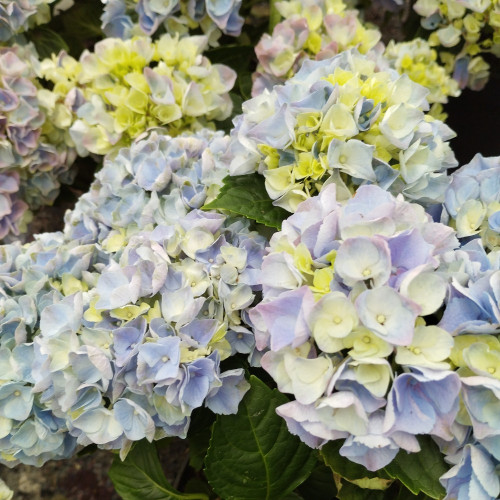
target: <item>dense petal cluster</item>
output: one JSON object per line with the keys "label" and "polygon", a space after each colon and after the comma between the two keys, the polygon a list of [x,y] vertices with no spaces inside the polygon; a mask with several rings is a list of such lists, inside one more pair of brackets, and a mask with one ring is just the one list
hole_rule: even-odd
{"label": "dense petal cluster", "polygon": [[236,73],[228,67],[220,64],[212,64],[202,53],[207,44],[207,36],[177,37],[166,35],[154,42],[145,37],[135,37],[129,40],[107,38],[97,43],[93,52],[85,51],[77,61],[64,52],[53,58],[42,61],[41,70],[44,77],[54,83],[54,92],[65,102],[68,112],[72,114],[70,133],[80,155],[91,153],[102,154],[130,145],[131,141],[149,128],[164,127],[170,135],[175,135],[181,131],[199,129],[215,120],[223,120],[231,114],[232,104],[228,92],[234,84]]}
{"label": "dense petal cluster", "polygon": [[192,136],[166,137],[155,134],[120,152],[115,159],[107,159],[91,189],[67,215],[65,232],[39,235],[36,241],[23,247],[16,245],[0,247],[0,279],[4,292],[0,300],[0,355],[4,383],[0,389],[1,449],[0,461],[10,466],[20,462],[40,465],[48,459],[69,456],[78,445],[94,444],[126,453],[133,441],[171,436],[185,437],[193,409],[205,405],[216,413],[234,413],[248,386],[242,369],[221,371],[220,361],[237,352],[250,353],[254,340],[244,320],[244,312],[255,300],[266,239],[248,229],[247,223],[197,208],[217,192],[221,175],[227,173],[225,154],[229,139],[221,134],[204,131]]}
{"label": "dense petal cluster", "polygon": [[16,34],[27,30],[31,26],[35,24],[42,24],[50,20],[50,12],[49,5],[56,0],[0,0],[0,41],[6,42]]}
{"label": "dense petal cluster", "polygon": [[101,18],[103,31],[109,36],[127,38],[136,30],[132,18],[138,17],[138,22],[140,30],[147,35],[151,36],[164,24],[170,33],[175,32],[184,33],[199,26],[210,39],[214,41],[220,36],[221,32],[235,37],[240,35],[244,20],[239,14],[242,0],[197,0],[193,1],[181,0],[137,0],[135,7],[135,16],[125,0],[102,0],[105,5],[103,14]]}
{"label": "dense petal cluster", "polygon": [[448,102],[448,96],[457,97],[460,93],[457,81],[453,79],[443,66],[439,64],[437,60],[438,56],[436,50],[432,48],[427,41],[419,38],[410,41],[397,43],[393,41],[389,42],[384,52],[384,56],[391,68],[395,69],[401,74],[405,73],[415,82],[429,89],[428,101],[432,104],[437,114],[440,110],[440,104]]}
{"label": "dense petal cluster", "polygon": [[447,461],[454,465],[441,479],[450,498],[459,497],[477,489],[473,496],[479,498],[498,498],[500,491],[499,475],[495,468],[500,460],[500,421],[497,417],[500,406],[500,312],[498,299],[500,295],[500,252],[493,250],[487,255],[480,239],[475,239],[463,246],[447,264],[448,269],[455,270],[445,310],[438,326],[454,334],[454,344],[450,358],[462,383],[460,412],[457,414],[453,442],[439,442]]}
{"label": "dense petal cluster", "polygon": [[20,178],[17,172],[0,173],[0,241],[10,234],[18,236],[22,230],[24,225],[27,221],[27,215],[26,211],[28,207],[26,203],[19,199],[18,195]]}
{"label": "dense petal cluster", "polygon": [[496,0],[417,0],[413,9],[422,17],[421,24],[426,30],[433,30],[428,39],[431,45],[440,48],[440,57],[459,84],[461,88],[468,87],[474,90],[481,90],[487,82],[489,77],[489,64],[478,54],[485,53],[491,53],[498,57],[500,56],[500,5]]}
{"label": "dense petal cluster", "polygon": [[490,250],[500,250],[500,157],[494,157],[484,158],[481,154],[477,154],[469,164],[465,165],[452,174],[450,184],[446,192],[444,205],[447,213],[452,219],[450,223],[457,229],[457,237],[467,239],[481,237],[484,245]]}
{"label": "dense petal cluster", "polygon": [[[0,175],[5,179],[10,178],[0,188],[5,201],[0,212],[0,240],[10,233],[19,234],[19,224],[23,225],[29,218],[26,208],[37,209],[42,205],[52,203],[59,192],[60,182],[70,182],[74,172],[68,171],[76,156],[75,150],[70,146],[64,121],[54,95],[51,91],[41,88],[36,77],[38,62],[37,55],[33,47],[15,45],[8,48],[0,48]],[[51,120],[54,114],[60,114],[60,120]],[[23,212],[27,213],[22,221]]]}
{"label": "dense petal cluster", "polygon": [[[255,331],[257,349],[265,350],[261,364],[274,378],[280,390],[293,394],[295,400],[279,408],[278,412],[285,417],[291,430],[315,448],[331,439],[348,438],[340,453],[374,470],[390,462],[400,448],[417,452],[416,434],[427,433],[451,440],[450,427],[458,410],[459,377],[451,371],[447,361],[453,344],[452,335],[425,320],[443,306],[448,286],[448,273],[437,271],[443,254],[452,250],[459,244],[451,228],[432,221],[421,206],[394,197],[377,186],[361,186],[353,198],[342,204],[336,201],[336,185],[329,185],[319,195],[302,203],[296,212],[284,222],[282,230],[271,237],[269,254],[263,260],[263,301],[249,312]],[[440,386],[448,398],[442,398]],[[385,453],[376,452],[381,446]]]}
{"label": "dense petal cluster", "polygon": [[276,2],[275,6],[284,20],[275,26],[271,35],[265,33],[255,48],[259,64],[255,73],[252,96],[260,95],[264,89],[271,90],[274,85],[283,83],[294,75],[306,59],[323,59],[330,58],[344,51],[355,47],[364,54],[374,47],[381,48],[379,29],[367,27],[360,21],[357,10],[348,10],[343,0],[323,0],[319,1],[307,0],[306,2],[292,1]]}
{"label": "dense petal cluster", "polygon": [[275,204],[293,212],[299,203],[321,190],[323,185],[333,182],[352,193],[360,184],[375,183],[395,194],[402,193],[405,197],[427,204],[442,201],[447,182],[446,169],[457,164],[447,141],[455,134],[443,123],[428,115],[427,90],[394,70],[376,71],[374,62],[354,51],[346,51],[333,58],[320,61],[305,61],[300,71],[287,82],[244,103],[243,114],[235,119],[235,128],[232,132],[232,150],[231,175],[240,175],[257,171],[265,176],[267,190]]}
{"label": "dense petal cluster", "polygon": [[[377,186],[361,186],[353,198],[341,203],[336,200],[336,186],[331,184],[317,196],[301,203],[297,211],[283,223],[282,230],[271,237],[269,252],[262,264],[263,300],[248,313],[255,332],[257,348],[263,351],[262,366],[275,380],[280,391],[293,395],[293,400],[277,408],[291,431],[312,447],[318,447],[331,440],[345,439],[339,454],[372,470],[380,469],[392,461],[400,449],[415,453],[420,450],[416,435],[432,435],[453,467],[442,479],[450,495],[475,481],[494,498],[500,493],[498,472],[493,471],[500,457],[500,430],[496,409],[500,403],[499,381],[500,363],[500,314],[498,308],[500,274],[497,257],[489,260],[477,240],[457,251],[458,241],[452,228],[433,222],[420,206],[394,197]],[[477,279],[462,283],[475,269]],[[443,319],[437,324],[444,307]]]}

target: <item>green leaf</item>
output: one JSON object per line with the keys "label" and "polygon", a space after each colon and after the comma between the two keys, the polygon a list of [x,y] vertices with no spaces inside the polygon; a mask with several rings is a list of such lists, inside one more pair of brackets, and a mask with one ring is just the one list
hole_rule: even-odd
{"label": "green leaf", "polygon": [[81,39],[97,37],[102,38],[106,36],[102,33],[100,15],[102,11],[102,2],[99,0],[87,0],[84,2],[75,2],[75,6],[61,14],[61,21],[66,33],[77,36]]}
{"label": "green leaf", "polygon": [[251,90],[253,84],[251,74],[253,73],[246,71],[239,73],[237,81],[240,93],[243,99],[247,100],[251,98]]}
{"label": "green leaf", "polygon": [[186,494],[181,493],[171,486],[163,474],[154,443],[149,443],[144,439],[135,445],[123,462],[119,457],[115,457],[109,472],[110,477],[118,494],[125,500],[208,500],[208,496],[202,493]]}
{"label": "green leaf", "polygon": [[330,467],[333,472],[339,474],[340,476],[365,488],[378,489],[386,489],[391,483],[389,475],[382,470],[374,472],[368,470],[363,466],[353,462],[338,453],[343,444],[343,440],[336,440],[329,442],[323,446],[320,453],[324,460],[326,465]]}
{"label": "green leaf", "polygon": [[445,473],[448,469],[439,448],[429,436],[419,437],[419,443],[422,450],[418,453],[410,453],[400,450],[398,454],[395,458],[384,470],[393,478],[397,478],[415,495],[422,492],[432,498],[437,499],[442,498],[445,494],[445,490],[439,481],[439,477]]}
{"label": "green leaf", "polygon": [[228,176],[223,180],[224,184],[217,198],[202,208],[206,210],[223,210],[233,214],[240,215],[270,227],[280,229],[282,221],[287,218],[290,214],[282,208],[274,206],[266,190],[264,177],[255,173],[255,174],[236,176]]}
{"label": "green leaf", "polygon": [[288,495],[309,476],[316,462],[315,452],[301,442],[299,438],[290,434],[284,420],[275,413],[277,407],[288,402],[287,398],[276,390],[272,390],[253,375],[250,379],[251,388],[242,400],[237,415],[219,416],[216,420],[206,460],[206,477],[217,494],[225,500],[277,500]]}
{"label": "green leaf", "polygon": [[215,419],[215,414],[206,408],[199,408],[194,411],[191,417],[190,429],[189,429],[187,437],[189,445],[189,465],[198,471],[202,469],[204,461],[209,445],[211,434],[211,429]]}
{"label": "green leaf", "polygon": [[56,32],[44,26],[40,26],[29,32],[29,38],[34,44],[41,59],[51,57],[52,54],[57,54],[62,50],[69,51],[69,48],[65,40]]}
{"label": "green leaf", "polygon": [[299,492],[305,500],[332,500],[336,498],[337,490],[332,471],[330,468],[323,464],[319,464],[315,468],[307,480],[298,487]]}
{"label": "green leaf", "polygon": [[338,493],[337,498],[341,500],[384,500],[385,496],[385,492],[380,490],[364,489],[359,487],[352,483],[348,482],[343,482],[339,492]]}
{"label": "green leaf", "polygon": [[211,62],[213,64],[217,63],[226,65],[232,68],[238,73],[245,71],[250,71],[250,64],[255,57],[254,51],[254,47],[250,45],[225,45],[206,51],[205,54]]}

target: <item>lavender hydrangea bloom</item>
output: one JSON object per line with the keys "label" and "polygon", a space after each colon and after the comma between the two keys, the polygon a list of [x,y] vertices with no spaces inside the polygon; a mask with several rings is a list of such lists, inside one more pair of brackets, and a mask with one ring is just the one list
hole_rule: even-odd
{"label": "lavender hydrangea bloom", "polygon": [[401,431],[413,434],[429,434],[437,436],[449,441],[452,437],[450,429],[458,411],[458,397],[460,389],[460,378],[453,372],[426,370],[421,367],[420,372],[400,374],[395,380],[389,396],[384,426],[386,431]]}
{"label": "lavender hydrangea bloom", "polygon": [[290,430],[310,446],[318,447],[332,439],[346,438],[341,454],[373,470],[386,466],[401,449],[416,453],[420,449],[414,434],[430,434],[442,440],[453,440],[452,428],[459,410],[460,377],[446,360],[451,356],[454,345],[450,332],[425,324],[428,316],[443,307],[453,273],[448,264],[459,244],[453,229],[433,221],[420,205],[403,201],[377,186],[360,186],[354,197],[338,201],[336,196],[343,191],[336,184],[329,184],[316,196],[304,201],[271,238],[269,251],[262,263],[263,300],[249,312],[259,351],[264,351],[261,361],[262,366],[275,380],[281,392],[292,394],[294,400],[278,409]]}
{"label": "lavender hydrangea bloom", "polygon": [[[64,233],[44,234],[28,246],[12,245],[0,248],[0,279],[4,291],[0,303],[0,363],[5,381],[0,413],[10,424],[1,440],[13,461],[40,464],[48,459],[69,456],[77,445],[97,444],[101,448],[120,450],[125,457],[131,441],[169,435],[186,436],[192,411],[204,405],[221,414],[234,413],[249,386],[241,369],[221,371],[220,362],[238,351],[253,351],[253,339],[241,343],[237,333],[248,332],[246,310],[261,287],[259,276],[266,239],[248,229],[248,222],[197,209],[216,195],[227,172],[226,152],[229,139],[221,134],[205,130],[192,136],[186,135],[174,139],[153,134],[107,160],[88,193],[82,196],[75,209],[67,214]],[[38,409],[55,422],[45,449],[41,440],[28,442],[27,436],[32,426],[38,426]]]}

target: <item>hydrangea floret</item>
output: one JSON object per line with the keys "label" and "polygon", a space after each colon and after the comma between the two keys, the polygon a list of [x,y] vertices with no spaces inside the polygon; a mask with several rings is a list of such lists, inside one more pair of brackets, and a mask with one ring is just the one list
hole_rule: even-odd
{"label": "hydrangea floret", "polygon": [[[301,203],[295,213],[283,222],[282,230],[274,234],[262,266],[263,300],[248,313],[254,328],[257,348],[263,352],[262,367],[273,377],[280,391],[293,395],[293,400],[277,408],[290,430],[310,446],[317,448],[332,440],[342,439],[341,455],[374,471],[389,464],[401,448],[410,454],[420,451],[417,435],[429,435],[438,443],[448,462],[454,465],[441,479],[450,496],[478,480],[479,486],[495,498],[500,492],[499,474],[494,470],[500,455],[499,425],[493,411],[500,403],[498,372],[500,367],[499,344],[500,316],[497,305],[499,275],[497,258],[488,260],[479,239],[457,250],[458,242],[453,228],[432,221],[421,206],[394,197],[377,186],[361,186],[354,197],[341,203],[336,198],[336,185],[326,187],[320,194]],[[460,284],[463,268],[475,268],[479,278],[472,283]]]}
{"label": "hydrangea floret", "polygon": [[105,4],[103,14],[101,18],[103,31],[109,36],[127,38],[137,31],[134,24],[133,18],[138,18],[138,25],[141,32],[149,36],[153,35],[161,26],[165,26],[169,33],[177,32],[181,34],[200,27],[214,44],[222,33],[236,37],[240,35],[244,20],[239,14],[242,0],[197,0],[193,1],[179,0],[136,0],[132,2],[125,0],[101,0]]}
{"label": "hydrangea floret", "polygon": [[481,90],[489,79],[489,65],[480,54],[488,52],[500,58],[500,4],[494,0],[417,0],[413,7],[416,12],[422,17],[421,24],[425,29],[432,31],[429,37],[429,43],[433,46],[439,48],[440,57],[459,84],[461,88],[469,87],[474,90]]}
{"label": "hydrangea floret", "polygon": [[20,230],[29,220],[30,214],[26,209],[36,210],[43,205],[50,204],[55,200],[62,182],[71,182],[75,172],[69,170],[76,156],[76,152],[72,146],[66,127],[71,123],[71,117],[66,113],[63,105],[57,103],[55,94],[41,87],[36,75],[39,63],[37,54],[32,45],[8,47],[0,48],[0,173],[3,179],[10,179],[0,186],[5,202],[0,215],[0,224],[2,228],[0,239],[10,234],[18,235]]}
{"label": "hydrangea floret", "polygon": [[445,205],[446,212],[443,220],[447,220],[449,224],[456,228],[458,237],[466,241],[472,238],[481,237],[483,243],[488,250],[500,250],[500,157],[484,157],[478,153],[469,163],[463,166],[452,174],[450,184],[445,195]]}
{"label": "hydrangea floret", "polygon": [[9,403],[0,406],[2,432],[0,461],[10,466],[20,462],[40,465],[48,459],[70,456],[78,445],[95,444],[102,448],[119,449],[124,457],[134,441],[159,439],[166,436],[186,436],[192,411],[203,405],[220,414],[234,413],[248,387],[242,368],[222,371],[219,363],[236,352],[250,353],[254,339],[244,321],[245,310],[253,303],[260,286],[260,270],[266,239],[248,229],[248,223],[197,208],[216,194],[221,176],[227,173],[226,153],[229,137],[203,130],[197,134],[172,138],[154,134],[119,152],[115,159],[108,158],[90,190],[67,215],[65,232],[39,235],[36,241],[26,246],[13,245],[1,247],[0,279],[5,292],[0,301],[0,351],[4,383],[0,389],[0,399]]}
{"label": "hydrangea floret", "polygon": [[162,127],[172,136],[186,130],[195,130],[211,124],[212,120],[223,120],[231,114],[232,104],[228,92],[235,83],[236,73],[225,65],[211,63],[202,53],[207,45],[207,36],[178,37],[167,34],[154,42],[146,37],[135,37],[129,40],[108,38],[96,43],[93,53],[85,50],[78,61],[62,51],[57,57],[42,61],[41,70],[44,77],[54,83],[54,91],[66,104],[73,117],[70,133],[80,155],[85,155],[89,152],[102,155],[129,145],[131,141],[148,129]]}
{"label": "hydrangea floret", "polygon": [[12,38],[16,34],[21,33],[27,30],[35,24],[44,24],[50,20],[50,10],[49,5],[56,0],[0,0],[0,41],[5,42]]}
{"label": "hydrangea floret", "polygon": [[244,103],[243,114],[235,118],[231,149],[232,154],[231,175],[242,175],[257,171],[266,177],[266,189],[275,204],[293,212],[299,203],[320,191],[324,185],[334,182],[351,194],[360,184],[375,183],[392,192],[428,205],[442,200],[447,184],[446,170],[457,163],[447,141],[455,134],[444,123],[425,113],[430,108],[426,99],[428,90],[412,81],[407,75],[399,75],[395,70],[377,71],[374,62],[352,50],[322,61],[305,61],[300,71],[287,82]]}

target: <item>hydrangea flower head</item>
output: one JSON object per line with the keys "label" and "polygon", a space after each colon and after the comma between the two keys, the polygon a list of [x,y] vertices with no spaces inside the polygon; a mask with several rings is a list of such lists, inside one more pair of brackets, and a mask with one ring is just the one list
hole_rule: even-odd
{"label": "hydrangea flower head", "polygon": [[[73,174],[69,169],[74,161],[76,154],[64,129],[64,113],[59,113],[61,108],[52,92],[42,88],[36,77],[39,62],[37,54],[31,45],[15,46],[0,48],[0,105],[2,117],[0,121],[0,167],[5,183],[1,188],[5,205],[0,216],[2,239],[10,232],[19,235],[19,229],[28,222],[27,206],[34,210],[45,204],[51,204],[57,196],[61,182],[71,182]],[[57,114],[60,120],[50,120]],[[14,178],[17,188],[13,190]],[[22,220],[22,213],[27,213]]]}
{"label": "hydrangea flower head", "polygon": [[283,222],[281,231],[274,234],[262,266],[263,300],[248,313],[255,333],[257,348],[262,351],[261,366],[273,377],[280,391],[292,395],[292,401],[278,408],[290,431],[312,447],[319,447],[330,440],[345,439],[339,454],[372,470],[377,470],[391,462],[400,448],[412,453],[420,450],[416,435],[431,435],[453,466],[441,479],[449,496],[476,488],[480,498],[496,498],[499,486],[498,472],[492,471],[500,456],[500,420],[497,416],[500,403],[500,312],[498,306],[500,279],[498,251],[492,251],[488,257],[478,238],[458,247],[457,231],[442,224],[433,222],[420,205],[406,202],[375,186],[361,186],[352,198],[339,201],[336,196],[339,189],[333,182],[316,195],[301,203],[295,213]]}
{"label": "hydrangea flower head", "polygon": [[[48,459],[69,456],[77,445],[97,444],[101,448],[129,450],[130,441],[158,439],[167,435],[186,437],[192,410],[204,405],[218,413],[234,413],[249,386],[241,369],[221,371],[220,362],[238,351],[247,354],[253,347],[245,310],[254,302],[256,292],[261,289],[259,276],[266,239],[248,229],[248,223],[198,208],[217,194],[222,179],[228,172],[226,156],[229,138],[207,130],[172,138],[154,133],[107,159],[90,190],[67,215],[65,232],[40,235],[36,241],[24,247],[17,245],[2,247],[0,277],[6,293],[0,298],[0,356],[5,382],[0,393],[0,415],[7,423],[2,440],[2,462],[41,464]],[[40,417],[52,422],[47,443],[43,441]]]}
{"label": "hydrangea flower head", "polygon": [[406,74],[415,82],[429,89],[428,100],[433,105],[431,112],[436,117],[444,116],[440,104],[448,102],[448,96],[459,96],[458,83],[450,77],[451,73],[438,63],[436,51],[429,46],[428,42],[421,39],[398,43],[391,41],[386,48],[380,40],[381,36],[379,30],[361,22],[357,11],[348,9],[343,1],[328,1],[316,2],[277,2],[277,7],[284,20],[274,28],[272,35],[264,35],[255,49],[259,64],[254,75],[252,95],[257,96],[265,89],[271,90],[274,85],[283,83],[297,72],[305,59],[321,60],[331,57],[351,48],[355,48],[376,62],[379,69],[395,69],[401,74]]}
{"label": "hydrangea flower head", "polygon": [[163,25],[167,26],[169,33],[178,32],[184,34],[190,29],[200,27],[207,36],[214,42],[223,33],[235,37],[240,35],[244,20],[238,13],[241,6],[241,0],[198,0],[191,2],[184,0],[137,0],[135,8],[135,16],[130,11],[125,0],[102,0],[105,5],[103,14],[101,18],[103,31],[109,36],[117,36],[121,38],[127,38],[136,30],[132,18],[138,16],[138,25],[142,33],[151,36]]}
{"label": "hydrangea flower head", "polygon": [[231,114],[232,103],[227,91],[233,87],[236,76],[233,70],[223,65],[211,63],[202,53],[207,44],[206,36],[197,36],[180,38],[166,34],[153,43],[148,37],[135,37],[129,40],[107,38],[97,43],[93,52],[84,51],[78,62],[64,53],[42,63],[42,72],[45,78],[54,83],[54,92],[63,99],[72,116],[70,133],[80,155],[91,153],[104,154],[130,144],[132,140],[148,129],[163,126],[172,136],[184,130],[198,129],[214,120],[223,120]]}
{"label": "hydrangea flower head", "polygon": [[[316,197],[303,202],[271,240],[269,254],[263,261],[263,301],[250,311],[259,350],[263,348],[262,366],[272,375],[281,391],[292,394],[295,399],[278,409],[291,431],[312,447],[317,447],[332,439],[345,439],[340,454],[372,470],[377,470],[391,461],[401,447],[410,453],[420,451],[414,435],[429,434],[436,440],[452,465],[460,463],[441,478],[450,496],[457,490],[477,487],[498,494],[498,473],[481,475],[480,470],[491,470],[500,455],[499,422],[494,409],[499,405],[498,369],[500,361],[500,345],[497,338],[500,318],[496,304],[498,293],[498,265],[480,255],[477,239],[458,250],[453,230],[432,222],[419,207],[395,199],[375,186],[362,186],[351,200],[340,203],[335,200],[335,185],[330,185]],[[481,263],[482,269],[470,283],[460,284],[461,274],[457,269],[460,261],[472,269]],[[471,448],[480,447],[472,473],[459,469]],[[466,438],[458,442],[457,428],[463,428]],[[445,312],[439,326],[434,323],[441,315],[443,305]],[[401,204],[396,209],[391,200]],[[416,237],[416,228],[422,239]]]}
{"label": "hydrangea flower head", "polygon": [[377,184],[392,192],[423,203],[434,203],[442,198],[447,184],[446,169],[457,164],[447,142],[454,134],[446,125],[426,114],[428,106],[426,89],[393,71],[377,71],[373,62],[355,51],[346,51],[333,58],[320,61],[305,61],[300,71],[283,85],[243,103],[243,114],[235,119],[231,150],[234,157],[231,164],[231,175],[240,175],[257,171],[265,176],[267,190],[275,204],[293,212],[299,203],[320,191],[324,185],[333,182],[352,193],[361,184]]}

